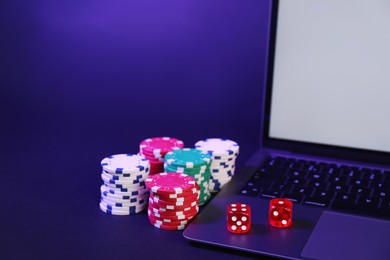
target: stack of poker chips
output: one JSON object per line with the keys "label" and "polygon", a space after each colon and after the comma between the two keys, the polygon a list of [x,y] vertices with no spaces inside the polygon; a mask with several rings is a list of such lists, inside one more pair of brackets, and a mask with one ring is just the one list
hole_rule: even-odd
{"label": "stack of poker chips", "polygon": [[150,194],[148,210],[148,217],[151,224],[161,229],[170,230],[183,230],[197,214],[199,210],[198,203],[199,201],[200,187],[192,177],[188,175],[175,172],[164,173],[152,175],[146,180],[146,185],[150,191]]}
{"label": "stack of poker chips", "polygon": [[199,204],[200,206],[206,203],[210,199],[211,195],[208,188],[210,176],[210,171],[209,167],[211,160],[211,156],[206,152],[205,152],[191,148],[186,148],[182,149],[174,150],[167,153],[165,157],[165,172],[178,172],[186,174],[192,176],[196,181],[200,187],[200,197]]}
{"label": "stack of poker chips", "polygon": [[235,165],[236,159],[239,153],[239,145],[235,142],[231,140],[216,138],[209,138],[211,139],[201,140],[195,144],[195,148],[202,151],[210,154],[212,161],[210,165],[210,171],[211,173],[209,183],[209,192],[217,192],[221,190],[232,178],[234,174],[235,169]]}
{"label": "stack of poker chips", "polygon": [[144,210],[148,203],[149,192],[144,181],[148,178],[150,165],[148,160],[146,160],[143,156],[130,154],[119,154],[104,158],[101,162],[102,170],[101,177],[104,183],[101,187],[101,200],[99,206],[102,211],[114,215],[132,215],[140,212]]}
{"label": "stack of poker chips", "polygon": [[167,153],[171,151],[176,149],[180,149],[184,147],[184,143],[182,141],[175,138],[167,137],[154,137],[156,138],[151,138],[143,140],[140,144],[140,154],[150,161],[150,176],[158,173],[164,172],[164,158]]}

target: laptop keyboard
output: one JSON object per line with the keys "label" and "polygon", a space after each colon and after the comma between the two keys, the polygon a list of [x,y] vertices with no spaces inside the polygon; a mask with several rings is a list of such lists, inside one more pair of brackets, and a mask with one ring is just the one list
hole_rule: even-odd
{"label": "laptop keyboard", "polygon": [[240,191],[241,195],[271,199],[277,197],[287,198],[296,203],[315,207],[319,207],[368,215],[390,218],[390,171],[385,171],[377,169],[361,168],[352,166],[331,164],[322,162],[304,160],[282,157],[269,157],[259,170],[247,181],[245,185]]}

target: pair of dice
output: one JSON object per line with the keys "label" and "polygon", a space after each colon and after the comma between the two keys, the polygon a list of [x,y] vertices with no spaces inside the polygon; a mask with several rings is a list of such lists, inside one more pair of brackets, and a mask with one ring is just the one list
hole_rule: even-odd
{"label": "pair of dice", "polygon": [[[251,210],[249,206],[245,204],[236,203],[228,205],[227,210],[227,225],[229,232],[241,234],[246,233],[250,230],[251,224]],[[284,228],[291,226],[292,220],[292,203],[290,200],[281,198],[275,198],[270,201],[269,212],[268,219],[269,217],[269,224],[275,227]]]}

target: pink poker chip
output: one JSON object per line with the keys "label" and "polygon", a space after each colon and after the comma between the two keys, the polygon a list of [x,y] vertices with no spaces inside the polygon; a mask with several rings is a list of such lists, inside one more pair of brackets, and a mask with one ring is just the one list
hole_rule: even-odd
{"label": "pink poker chip", "polygon": [[148,189],[152,192],[158,194],[179,194],[187,192],[191,190],[192,188],[197,187],[197,184],[193,177],[185,174],[174,172],[165,172],[153,175],[146,179],[145,183]]}
{"label": "pink poker chip", "polygon": [[167,137],[156,137],[152,138],[146,139],[140,143],[140,151],[141,153],[152,154],[159,156],[159,155],[163,156],[164,155],[168,152],[174,149],[180,149],[184,147],[184,143],[180,140],[175,138]]}

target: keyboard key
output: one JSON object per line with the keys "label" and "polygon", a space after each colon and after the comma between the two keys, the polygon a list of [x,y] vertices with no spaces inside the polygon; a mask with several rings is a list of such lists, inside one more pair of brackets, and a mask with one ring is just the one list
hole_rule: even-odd
{"label": "keyboard key", "polygon": [[347,192],[349,188],[348,187],[348,186],[335,183],[330,185],[329,190],[332,190],[338,192]]}
{"label": "keyboard key", "polygon": [[375,209],[379,207],[379,199],[366,196],[360,196],[357,203],[360,206],[364,208],[371,209],[371,208],[375,208]]}
{"label": "keyboard key", "polygon": [[356,199],[356,196],[352,194],[349,194],[341,192],[337,194],[335,198],[335,202],[342,204],[354,204]]}
{"label": "keyboard key", "polygon": [[313,191],[313,189],[312,188],[308,188],[300,186],[296,186],[298,187],[294,187],[291,193],[293,194],[302,196],[302,195],[306,196],[310,196]]}
{"label": "keyboard key", "polygon": [[273,188],[271,189],[276,191],[288,193],[292,189],[292,185],[288,184],[278,183],[274,183],[272,187]]}
{"label": "keyboard key", "polygon": [[298,170],[289,170],[287,173],[288,176],[295,178],[297,177],[304,178],[306,174],[306,172]]}
{"label": "keyboard key", "polygon": [[360,178],[361,174],[360,170],[359,172],[358,169],[354,168],[349,169],[348,171],[344,172],[344,174],[342,175],[352,178]]}
{"label": "keyboard key", "polygon": [[[384,199],[381,204],[381,207],[380,208],[384,209],[388,209],[386,210],[390,213],[390,199]],[[390,218],[390,214],[389,215]]]}
{"label": "keyboard key", "polygon": [[376,188],[390,190],[390,184],[388,183],[378,181],[374,181],[371,183],[371,187],[375,189]]}
{"label": "keyboard key", "polygon": [[275,158],[269,158],[269,159],[265,161],[263,165],[265,166],[272,167],[279,167],[281,164],[280,160],[278,160]]}
{"label": "keyboard key", "polygon": [[271,186],[272,182],[271,180],[264,179],[252,178],[247,181],[246,186],[251,187],[256,187],[258,188],[267,189]]}
{"label": "keyboard key", "polygon": [[359,187],[367,188],[368,186],[368,181],[366,180],[358,179],[354,179],[352,180],[351,180],[349,184],[352,185],[361,186]]}
{"label": "keyboard key", "polygon": [[307,181],[306,179],[298,177],[291,177],[293,178],[289,178],[287,182],[292,185],[296,185],[305,186],[305,185]]}
{"label": "keyboard key", "polygon": [[265,175],[269,176],[267,175],[277,176],[281,177],[285,175],[286,171],[285,169],[279,168],[261,168],[259,171],[259,175],[260,177]]}
{"label": "keyboard key", "polygon": [[319,181],[325,181],[325,180],[327,176],[328,175],[323,174],[319,174],[315,173],[316,174],[308,174],[307,178]]}
{"label": "keyboard key", "polygon": [[270,190],[266,190],[261,193],[261,197],[266,198],[272,199],[273,198],[279,197],[281,196],[281,192]]}
{"label": "keyboard key", "polygon": [[365,195],[367,196],[371,194],[371,189],[369,189],[365,187],[358,185],[352,187],[351,192],[352,194],[361,195]]}
{"label": "keyboard key", "polygon": [[301,195],[295,194],[287,193],[283,195],[283,197],[290,200],[295,203],[299,203],[301,202],[303,197]]}
{"label": "keyboard key", "polygon": [[327,180],[330,182],[334,184],[346,185],[345,184],[347,183],[348,179],[346,177],[334,176],[336,177],[331,177]]}
{"label": "keyboard key", "polygon": [[303,170],[308,172],[309,174],[313,174],[320,173],[321,168],[318,166],[313,162],[312,164],[307,165],[303,167]]}
{"label": "keyboard key", "polygon": [[315,197],[321,197],[325,198],[329,200],[333,198],[334,194],[334,192],[333,191],[329,191],[321,189],[316,189],[313,195]]}
{"label": "keyboard key", "polygon": [[341,210],[350,210],[354,208],[356,208],[355,203],[354,203],[356,198],[354,195],[350,195],[346,193],[338,193],[334,201],[331,206],[332,209]]}
{"label": "keyboard key", "polygon": [[327,175],[328,176],[335,176],[339,175],[340,171],[341,172],[340,168],[338,168],[335,166],[327,166],[329,167],[324,167],[321,172],[322,173]]}
{"label": "keyboard key", "polygon": [[243,195],[249,196],[252,197],[257,197],[260,192],[257,188],[243,188],[242,190],[241,188],[240,194]]}
{"label": "keyboard key", "polygon": [[260,175],[257,179],[259,183],[266,182],[283,182],[285,178],[282,176],[274,174],[268,174],[262,173],[264,174],[260,174]]}
{"label": "keyboard key", "polygon": [[324,197],[308,197],[304,200],[304,204],[307,205],[314,206],[323,207],[325,208],[329,206],[330,200],[328,198]]}
{"label": "keyboard key", "polygon": [[290,163],[286,164],[286,168],[287,168],[291,171],[299,171],[301,169],[302,165],[300,163],[294,162],[288,162]]}
{"label": "keyboard key", "polygon": [[375,170],[373,171],[368,173],[364,173],[362,177],[362,179],[369,181],[380,181],[382,179],[383,175],[380,171]]}
{"label": "keyboard key", "polygon": [[326,189],[328,184],[325,182],[320,181],[316,180],[311,180],[307,186],[309,187],[313,187],[319,189]]}
{"label": "keyboard key", "polygon": [[390,199],[390,191],[388,190],[382,189],[378,189],[374,191],[374,197],[384,199]]}

